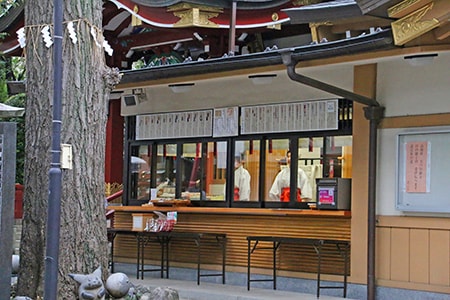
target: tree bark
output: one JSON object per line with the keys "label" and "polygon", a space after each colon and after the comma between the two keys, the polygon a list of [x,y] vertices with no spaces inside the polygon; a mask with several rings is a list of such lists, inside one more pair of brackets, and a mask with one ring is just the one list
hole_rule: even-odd
{"label": "tree bark", "polygon": [[[102,1],[98,0],[85,1],[81,0],[64,1],[63,72],[62,119],[61,142],[72,145],[73,153],[73,169],[62,169],[61,223],[59,245],[58,299],[77,299],[77,283],[67,275],[71,273],[91,273],[100,265],[106,275],[107,268],[107,238],[104,202],[105,198],[104,169],[105,153],[105,130],[107,114],[107,96],[110,87],[105,79],[105,75],[112,72],[106,67],[103,47],[98,46],[91,33],[91,27],[97,31],[97,42],[101,44]],[[41,30],[46,24],[50,25],[52,36],[53,28],[53,1],[26,1],[25,12],[27,88],[26,119],[26,149],[24,189],[24,210],[17,295],[26,296],[35,299],[42,295],[45,276],[45,258],[47,209],[52,129],[53,75],[53,47],[47,48],[41,36]],[[67,21],[73,21],[78,40],[75,45],[70,39],[67,28]]]}

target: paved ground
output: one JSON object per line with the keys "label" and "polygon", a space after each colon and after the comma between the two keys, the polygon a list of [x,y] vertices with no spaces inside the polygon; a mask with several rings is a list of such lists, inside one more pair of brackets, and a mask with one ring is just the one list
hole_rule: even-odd
{"label": "paved ground", "polygon": [[[136,270],[134,265],[130,264],[122,264],[118,263],[115,268],[115,272],[122,272],[127,274],[131,282],[136,285],[142,285],[150,288],[163,287],[169,287],[178,291],[181,300],[187,300],[264,300],[275,299],[279,300],[286,299],[299,299],[310,300],[317,299],[315,294],[302,293],[279,290],[274,290],[270,288],[258,288],[252,287],[248,291],[246,285],[236,285],[207,282],[203,281],[198,286],[194,276],[186,276],[187,280],[173,279],[161,279],[155,274],[146,274],[144,280],[136,279]],[[333,297],[321,294],[320,297],[321,300],[328,300],[345,299],[341,297]]]}
{"label": "paved ground", "polygon": [[[178,291],[180,299],[187,300],[261,300],[278,299],[276,300],[290,299],[317,300],[316,295],[290,292],[275,290],[256,288],[251,288],[249,292],[246,287],[241,286],[227,285],[203,282],[199,286],[195,281],[164,279],[158,279],[152,278],[141,280],[136,279],[135,276],[130,274],[129,276],[131,281],[135,284],[143,285],[152,288],[161,287],[169,287]],[[344,299],[344,298],[325,296],[319,296],[323,300]]]}

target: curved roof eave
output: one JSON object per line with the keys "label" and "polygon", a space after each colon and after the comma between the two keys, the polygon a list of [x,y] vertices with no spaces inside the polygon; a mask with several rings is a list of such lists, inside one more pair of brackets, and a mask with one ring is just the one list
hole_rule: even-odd
{"label": "curved roof eave", "polygon": [[24,13],[24,2],[23,2],[16,6],[11,6],[4,14],[0,16],[0,32],[8,31],[6,30],[18,19],[20,15]]}
{"label": "curved roof eave", "polygon": [[[184,1],[159,1],[165,3],[167,5],[157,5],[153,3],[147,3],[147,1],[110,0],[108,1],[112,3],[119,9],[122,9],[141,21],[149,25],[161,28],[176,28],[179,18],[161,9],[167,7],[171,3],[173,4]],[[269,8],[255,5],[255,9],[251,10],[247,10],[239,8],[237,13],[245,11],[248,16],[239,18],[238,19],[235,26],[238,29],[247,29],[264,27],[287,23],[290,21],[289,17],[282,11],[283,5],[290,1],[275,1],[276,5],[272,3]],[[211,19],[212,22],[219,28],[226,29],[230,27],[229,21],[229,17],[218,16]],[[272,7],[280,9],[277,12],[277,18],[273,19],[272,17],[273,11],[267,11]],[[213,1],[195,1],[204,3],[210,6],[217,6],[217,3],[212,4]],[[136,3],[142,5],[141,9],[135,11],[135,7]],[[141,2],[147,4],[140,4]]]}
{"label": "curved roof eave", "polygon": [[150,81],[196,75],[206,74],[270,66],[282,64],[280,52],[290,50],[293,58],[302,61],[327,58],[373,51],[394,48],[392,33],[390,29],[375,33],[333,42],[302,46],[289,49],[283,49],[224,58],[217,58],[200,61],[147,68],[136,70],[122,71],[123,75],[120,84],[135,83],[145,81]]}
{"label": "curved roof eave", "polygon": [[[182,0],[135,0],[133,2],[140,5],[152,7],[165,7],[175,5],[183,2],[187,2],[195,4],[227,8],[231,8],[231,1],[227,0],[190,0],[188,1]],[[235,0],[239,9],[263,9],[275,7],[286,3],[291,1],[289,0]]]}

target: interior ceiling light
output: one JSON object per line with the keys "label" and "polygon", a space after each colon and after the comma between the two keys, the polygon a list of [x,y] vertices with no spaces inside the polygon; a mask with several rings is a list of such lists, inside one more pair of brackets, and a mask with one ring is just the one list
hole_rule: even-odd
{"label": "interior ceiling light", "polygon": [[193,85],[194,87],[195,83],[181,83],[179,84],[170,84],[168,85],[171,90],[175,93],[185,93],[191,90],[191,89]]}
{"label": "interior ceiling light", "polygon": [[253,84],[258,85],[270,84],[277,75],[275,74],[258,74],[256,75],[249,75],[248,78],[252,80]]}
{"label": "interior ceiling light", "polygon": [[432,53],[430,54],[421,54],[417,55],[405,56],[404,59],[412,66],[423,66],[431,64],[433,62],[434,58],[438,56],[438,54],[436,53]]}

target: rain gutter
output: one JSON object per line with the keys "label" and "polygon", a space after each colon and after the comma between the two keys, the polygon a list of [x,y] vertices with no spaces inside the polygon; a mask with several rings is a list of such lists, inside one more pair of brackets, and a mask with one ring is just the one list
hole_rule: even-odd
{"label": "rain gutter", "polygon": [[[121,81],[118,87],[123,84],[135,84],[140,82],[155,81],[157,80],[199,75],[249,69],[263,67],[283,65],[279,50],[273,50],[256,53],[208,59],[204,61],[195,61],[184,63],[145,68],[137,70],[131,70],[123,71]],[[293,59],[312,60],[321,59],[374,51],[394,48],[391,30],[383,30],[383,31],[359,37],[355,37],[343,40],[291,48]]]}

